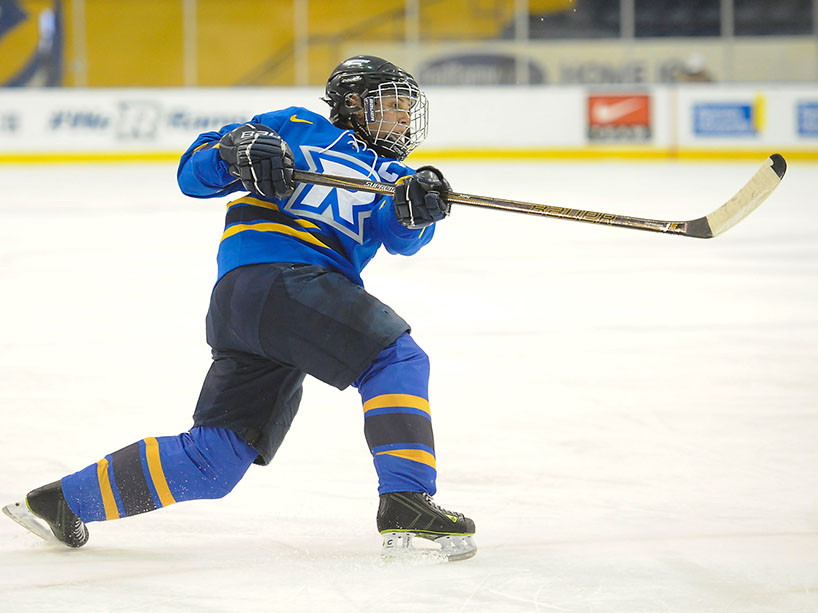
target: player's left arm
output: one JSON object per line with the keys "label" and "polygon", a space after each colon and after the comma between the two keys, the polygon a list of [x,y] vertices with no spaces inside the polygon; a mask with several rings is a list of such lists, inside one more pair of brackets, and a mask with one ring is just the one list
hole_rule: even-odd
{"label": "player's left arm", "polygon": [[399,180],[393,198],[386,198],[377,212],[376,220],[382,241],[387,251],[404,255],[411,255],[415,253],[432,239],[436,223],[449,215],[450,207],[447,196],[451,191],[451,187],[439,169],[431,166],[423,166],[413,175],[406,176]]}

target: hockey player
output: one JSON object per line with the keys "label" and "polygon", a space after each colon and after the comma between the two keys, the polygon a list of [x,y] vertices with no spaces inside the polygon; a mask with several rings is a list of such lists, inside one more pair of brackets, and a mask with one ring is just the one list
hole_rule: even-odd
{"label": "hockey player", "polygon": [[[412,75],[382,59],[358,55],[341,63],[327,80],[325,100],[331,108],[329,120],[304,108],[292,107],[255,116],[247,124],[234,124],[200,135],[181,158],[177,180],[184,194],[202,199],[240,193],[227,207],[225,229],[218,249],[218,277],[207,314],[206,331],[213,358],[193,416],[193,428],[179,435],[142,439],[73,474],[29,492],[24,501],[6,506],[4,512],[39,536],[57,539],[72,548],[88,542],[87,523],[131,516],[186,500],[224,497],[253,464],[269,464],[297,413],[306,373],[339,389],[354,385],[362,397],[365,435],[379,481],[378,529],[384,537],[385,555],[409,548],[416,535],[439,543],[444,556],[454,560],[474,556],[474,522],[460,513],[448,512],[431,501],[436,489],[436,464],[428,394],[429,360],[411,337],[408,323],[362,288],[360,272],[382,245],[392,254],[413,255],[433,238],[435,223],[447,217],[449,184],[438,169],[426,165],[414,172],[402,161],[427,135],[427,101]],[[293,168],[399,183],[394,198],[293,182]]]}

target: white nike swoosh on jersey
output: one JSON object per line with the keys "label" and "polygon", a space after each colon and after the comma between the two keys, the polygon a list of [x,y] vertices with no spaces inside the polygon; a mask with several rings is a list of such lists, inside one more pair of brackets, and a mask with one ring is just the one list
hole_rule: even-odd
{"label": "white nike swoosh on jersey", "polygon": [[595,123],[609,123],[621,118],[643,107],[643,99],[629,98],[612,104],[600,103],[595,104],[591,109],[591,116]]}

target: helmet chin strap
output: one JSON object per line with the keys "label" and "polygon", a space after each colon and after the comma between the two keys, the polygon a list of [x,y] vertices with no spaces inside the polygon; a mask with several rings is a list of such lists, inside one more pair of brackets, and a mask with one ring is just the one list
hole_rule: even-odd
{"label": "helmet chin strap", "polygon": [[371,147],[375,148],[374,140],[370,133],[366,121],[362,124],[357,118],[363,111],[362,105],[353,103],[353,97],[361,98],[356,94],[350,93],[346,95],[344,102],[344,111],[342,118],[352,127],[353,131]]}
{"label": "helmet chin strap", "polygon": [[[376,138],[371,132],[368,124],[376,121],[376,99],[368,97],[359,98],[362,104],[356,104],[351,101],[353,94],[348,94],[345,99],[344,104],[346,119],[351,126],[356,135],[362,139],[367,145],[380,155],[400,161],[406,156],[402,156],[395,151],[378,143]],[[363,123],[358,119],[363,116]]]}
{"label": "helmet chin strap", "polygon": [[392,159],[396,159],[400,161],[402,159],[396,153],[382,146],[377,143],[368,126],[368,123],[365,117],[363,123],[358,120],[359,113],[349,114],[349,122],[352,126],[354,132],[358,136],[370,147],[376,152],[381,155]]}
{"label": "helmet chin strap", "polygon": [[394,159],[397,159],[394,152],[392,152],[382,147],[376,143],[367,125],[365,124],[361,124],[355,116],[351,116],[350,118],[355,134],[364,140],[368,146],[381,155]]}

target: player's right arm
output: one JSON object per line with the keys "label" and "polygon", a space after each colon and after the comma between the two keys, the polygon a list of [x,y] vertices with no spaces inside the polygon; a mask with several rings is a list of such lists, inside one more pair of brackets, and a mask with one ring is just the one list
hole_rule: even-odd
{"label": "player's right arm", "polygon": [[189,196],[201,198],[218,197],[244,189],[241,180],[229,174],[228,165],[221,160],[218,149],[219,143],[222,137],[241,124],[231,124],[222,128],[218,132],[214,131],[202,133],[182,156],[177,172],[177,181],[182,192]]}
{"label": "player's right arm", "polygon": [[248,123],[226,125],[217,132],[207,132],[200,135],[182,156],[177,174],[177,178],[181,191],[187,195],[200,198],[218,197],[244,190],[268,197],[286,198],[292,193],[294,186],[292,175],[294,160],[292,152],[278,134],[276,128],[281,121],[280,111],[256,116]]}
{"label": "player's right arm", "polygon": [[179,163],[179,168],[176,173],[176,179],[183,194],[197,198],[213,198],[226,195],[239,190],[243,189],[241,181],[229,173],[228,166],[220,158],[218,145],[223,136],[241,124],[229,124],[217,132],[203,132],[184,153]]}

